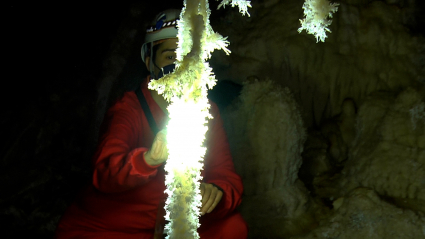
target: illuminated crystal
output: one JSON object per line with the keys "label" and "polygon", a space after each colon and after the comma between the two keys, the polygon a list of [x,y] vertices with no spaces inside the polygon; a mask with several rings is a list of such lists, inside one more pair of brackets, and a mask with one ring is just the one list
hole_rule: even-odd
{"label": "illuminated crystal", "polygon": [[332,18],[332,14],[338,10],[339,3],[331,3],[327,0],[306,0],[303,6],[305,19],[300,19],[301,26],[298,30],[299,34],[304,30],[306,30],[308,34],[313,34],[316,38],[316,42],[320,41],[324,42],[326,37],[327,37],[326,32],[331,32],[328,27],[333,21],[327,18]]}
{"label": "illuminated crystal", "polygon": [[[209,21],[210,11],[207,0],[185,0],[180,18],[177,22],[178,34],[178,47],[176,51],[176,68],[174,72],[149,83],[149,89],[156,90],[171,104],[167,108],[170,119],[167,126],[167,145],[169,153],[169,157],[165,166],[167,173],[165,181],[166,187],[165,191],[168,195],[165,206],[166,212],[165,218],[170,221],[164,228],[169,238],[199,238],[197,231],[199,225],[199,219],[201,203],[200,186],[201,177],[200,172],[203,167],[203,158],[207,150],[203,145],[207,129],[208,119],[212,118],[209,112],[209,105],[207,97],[207,90],[215,85],[216,80],[212,70],[207,61],[215,49],[223,49],[226,54],[230,54],[227,38],[213,31]],[[231,1],[232,6],[238,5],[243,14],[247,13],[247,7],[250,6],[249,1]],[[231,3],[229,1],[223,0],[220,6]]]}

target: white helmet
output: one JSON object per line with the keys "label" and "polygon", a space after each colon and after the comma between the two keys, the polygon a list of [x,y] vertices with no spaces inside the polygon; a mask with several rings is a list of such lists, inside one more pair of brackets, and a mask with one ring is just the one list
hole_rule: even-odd
{"label": "white helmet", "polygon": [[[153,21],[151,26],[149,26],[146,32],[145,40],[142,46],[141,51],[141,56],[144,63],[148,53],[150,56],[151,61],[153,52],[152,51],[154,42],[161,40],[172,38],[176,38],[178,33],[177,26],[177,21],[180,15],[180,9],[168,9],[158,14]],[[154,64],[150,64],[151,66]]]}

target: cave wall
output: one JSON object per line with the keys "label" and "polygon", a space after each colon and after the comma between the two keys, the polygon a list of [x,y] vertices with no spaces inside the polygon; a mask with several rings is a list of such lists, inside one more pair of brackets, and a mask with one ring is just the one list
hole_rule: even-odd
{"label": "cave wall", "polygon": [[[302,0],[253,0],[249,18],[241,15],[233,8],[214,10],[219,5],[212,0],[212,26],[217,32],[229,37],[231,56],[216,51],[210,61],[218,80],[227,80],[244,85],[239,98],[226,108],[221,108],[238,173],[244,178],[245,188],[244,200],[240,209],[250,226],[250,238],[359,238],[417,238],[425,234],[424,221],[425,206],[424,199],[424,117],[423,112],[425,73],[424,2],[419,0],[341,0],[325,43],[317,43],[312,35],[297,32],[302,14]],[[7,222],[1,229],[5,236],[17,237],[23,235],[50,237],[62,213],[85,181],[90,179],[90,159],[105,110],[125,90],[132,90],[146,73],[139,56],[144,26],[162,6],[136,2],[120,8],[94,5],[89,8],[61,6],[61,11],[46,13],[47,6],[9,6],[8,18],[13,22],[7,27],[9,44],[14,47],[10,55],[13,89],[20,89],[20,97],[10,95],[12,91],[5,87],[4,114],[1,122],[3,135],[8,141],[2,145],[0,219]],[[35,69],[25,67],[30,65],[24,56],[38,56],[31,59]],[[180,1],[171,1],[166,7],[182,7]],[[50,61],[44,61],[39,57],[47,54]],[[109,33],[100,32],[101,27],[109,28]],[[28,41],[28,36],[40,36]],[[112,23],[105,19],[118,19]],[[31,29],[30,33],[20,29]]]}
{"label": "cave wall", "polygon": [[289,89],[279,87],[271,81],[255,81],[250,84],[244,85],[239,98],[228,108],[222,112],[223,119],[229,142],[236,170],[241,177],[244,185],[244,193],[243,202],[239,209],[248,224],[251,237],[259,237],[282,236],[297,229],[288,225],[289,219],[296,220],[306,215],[309,202],[308,192],[304,185],[299,179],[298,172],[302,163],[301,155],[306,136],[306,130],[300,114],[299,107]]}
{"label": "cave wall", "polygon": [[314,37],[303,32],[299,34],[297,30],[300,26],[299,19],[303,19],[302,0],[266,0],[264,1],[252,1],[251,18],[243,17],[236,10],[228,9],[227,15],[221,19],[222,23],[216,25],[214,29],[224,35],[229,36],[231,55],[227,56],[221,52],[216,52],[211,61],[218,79],[227,79],[242,83],[250,77],[268,78],[290,88],[302,109],[302,114],[307,126],[316,124],[341,112],[341,104],[345,98],[352,98],[357,104],[370,93],[378,90],[397,91],[408,86],[419,87],[425,83],[424,56],[424,35],[414,35],[408,26],[412,24],[418,1],[338,1],[339,5],[338,11],[334,16],[326,41],[317,43]]}
{"label": "cave wall", "polygon": [[[229,140],[234,152],[236,168],[248,184],[241,210],[251,227],[250,238],[413,238],[424,236],[425,202],[422,198],[425,180],[424,115],[423,111],[425,97],[424,78],[424,36],[416,31],[418,1],[340,1],[339,10],[334,16],[326,41],[317,43],[312,35],[297,32],[302,14],[302,1],[253,1],[252,17],[247,19],[229,10],[215,29],[221,33],[229,36],[231,56],[216,52],[212,60],[217,78],[231,80],[243,84],[245,89],[257,88],[256,93],[244,90],[231,109],[224,112],[223,118],[228,125]],[[306,188],[308,192],[299,189],[295,195],[290,192],[284,195],[263,187],[264,192],[257,195],[264,200],[259,206],[247,206],[257,197],[250,194],[251,181],[261,182],[263,177],[270,181],[286,181],[275,176],[280,163],[290,161],[281,172],[285,177],[291,178],[285,171],[298,160],[297,155],[283,154],[278,150],[291,151],[278,145],[288,139],[294,143],[293,135],[286,132],[282,122],[292,122],[286,115],[285,110],[273,106],[273,93],[278,90],[282,95],[286,86],[299,107],[293,108],[292,113],[302,115],[302,124],[307,130],[307,138],[302,149],[302,166],[296,168],[301,185],[281,185],[277,191]],[[297,213],[283,210],[279,199],[286,199],[286,205],[296,206],[302,204],[302,210]],[[246,109],[253,111],[257,108],[268,109],[269,113],[247,114],[241,116]],[[242,119],[248,122],[255,121],[258,128],[243,125]],[[262,125],[268,125],[270,134],[262,133]],[[279,102],[290,108],[291,104],[281,98]],[[251,131],[258,131],[253,138],[245,136]],[[279,215],[267,214],[269,208],[274,209]],[[271,90],[265,84],[270,81],[276,86]],[[266,166],[274,169],[259,173]],[[297,198],[296,203],[292,204],[291,198]],[[244,128],[237,131],[235,125]],[[279,158],[272,163],[270,158]],[[283,138],[276,141],[267,139]],[[250,141],[262,142],[257,145]],[[271,113],[277,117],[268,117]]]}

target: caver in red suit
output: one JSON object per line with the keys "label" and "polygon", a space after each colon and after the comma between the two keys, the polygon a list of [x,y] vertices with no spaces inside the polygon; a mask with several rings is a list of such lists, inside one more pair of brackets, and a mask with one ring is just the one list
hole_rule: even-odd
{"label": "caver in red suit", "polygon": [[[63,239],[68,238],[136,239],[153,238],[159,207],[165,200],[164,170],[163,165],[151,166],[146,163],[143,155],[153,143],[154,135],[143,112],[135,92],[127,92],[107,113],[104,120],[99,146],[93,160],[94,165],[93,182],[84,190],[80,194],[75,201],[67,210],[61,219],[56,230],[55,238]],[[217,106],[211,102],[211,112],[214,118],[210,123],[207,138],[208,151],[204,163],[203,180],[207,183],[215,184],[223,190],[223,197],[214,210],[200,217],[201,226],[198,230],[201,238],[219,239],[218,238],[247,238],[247,229],[245,221],[235,209],[240,204],[243,187],[241,179],[235,172],[227,140]],[[167,116],[155,102],[147,88],[149,77],[142,84],[142,92],[160,131],[166,126]],[[188,136],[182,135],[181,141]]]}

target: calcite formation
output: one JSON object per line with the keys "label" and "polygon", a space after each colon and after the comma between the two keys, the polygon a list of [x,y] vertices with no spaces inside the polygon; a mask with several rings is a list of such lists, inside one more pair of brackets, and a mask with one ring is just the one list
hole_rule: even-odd
{"label": "calcite formation", "polygon": [[[245,196],[240,210],[247,220],[250,227],[250,238],[287,238],[308,235],[304,238],[425,238],[424,218],[425,206],[425,112],[425,62],[425,38],[408,28],[415,24],[418,1],[369,1],[353,0],[339,1],[338,12],[334,13],[331,31],[325,43],[317,43],[309,36],[297,32],[298,20],[302,14],[302,1],[254,1],[250,19],[243,19],[232,12],[223,17],[216,29],[229,36],[231,56],[225,59],[219,54],[211,60],[218,79],[229,79],[241,83],[246,82],[239,101],[223,115],[234,156],[235,166],[244,179]],[[292,108],[283,93],[277,94],[278,89],[289,88],[298,107]],[[300,128],[309,129],[306,144],[301,145],[302,134],[293,135]],[[270,79],[275,87],[268,87],[265,79]],[[302,154],[302,166],[299,160]]]}
{"label": "calcite formation", "polygon": [[367,98],[359,110],[357,121],[357,136],[351,149],[349,158],[342,172],[344,177],[341,183],[342,192],[346,192],[360,186],[371,188],[381,195],[397,198],[419,199],[425,201],[425,117],[422,116],[423,112],[413,113],[412,109],[418,108],[423,104],[425,96],[413,89],[409,88],[394,97],[393,94],[383,93],[376,93]]}
{"label": "calcite formation", "polygon": [[236,170],[241,176],[244,184],[244,199],[240,210],[249,225],[251,235],[266,237],[284,237],[286,233],[283,229],[288,218],[296,218],[305,213],[308,198],[308,194],[303,184],[298,178],[298,171],[302,163],[301,154],[305,137],[305,128],[302,121],[297,103],[295,102],[289,89],[278,87],[270,81],[258,81],[254,81],[245,85],[238,101],[223,114],[224,120],[230,143]]}
{"label": "calcite formation", "polygon": [[318,239],[323,238],[338,238],[342,239],[363,238],[423,238],[425,235],[425,214],[403,209],[382,201],[379,197],[373,190],[365,188],[357,188],[344,197],[339,199],[334,202],[335,207],[328,218],[320,222],[319,226],[304,236],[292,237],[294,239],[305,239],[314,238]]}

